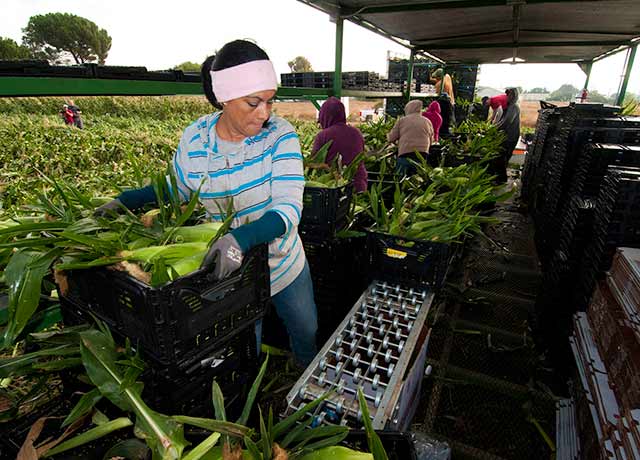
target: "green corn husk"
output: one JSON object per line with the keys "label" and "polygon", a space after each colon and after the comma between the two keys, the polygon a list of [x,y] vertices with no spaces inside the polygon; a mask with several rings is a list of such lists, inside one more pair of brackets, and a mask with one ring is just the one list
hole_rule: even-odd
{"label": "green corn husk", "polygon": [[209,222],[197,225],[170,229],[171,233],[171,241],[178,243],[201,242],[209,242],[218,232],[223,226],[223,222]]}
{"label": "green corn husk", "polygon": [[171,265],[187,257],[192,257],[198,254],[204,254],[207,250],[207,242],[192,242],[190,243],[183,243],[164,246],[151,246],[128,251],[121,251],[119,256],[128,261],[132,261],[148,263],[152,263],[157,259],[162,258],[166,264]]}

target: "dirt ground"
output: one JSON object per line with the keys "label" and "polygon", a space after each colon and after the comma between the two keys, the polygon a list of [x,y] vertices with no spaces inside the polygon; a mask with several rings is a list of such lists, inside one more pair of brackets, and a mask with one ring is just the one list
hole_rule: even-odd
{"label": "dirt ground", "polygon": [[[313,104],[307,101],[293,102],[280,102],[276,101],[273,107],[274,112],[281,116],[301,119],[314,120],[316,117],[316,110]],[[360,100],[350,99],[349,104],[349,116],[351,120],[357,120],[359,116],[359,111],[366,109],[372,109],[382,104],[382,99]]]}
{"label": "dirt ground", "polygon": [[[274,105],[274,111],[280,116],[311,120],[314,120],[316,116],[316,110],[311,102],[303,101],[299,102],[276,102]],[[527,127],[534,128],[537,120],[538,112],[540,106],[539,102],[531,101],[520,101],[521,115],[521,127]],[[365,100],[359,100],[351,99],[349,103],[350,115],[350,119],[354,121],[358,119],[360,111],[364,109],[372,109],[383,102],[379,99]],[[558,105],[565,105],[568,103],[557,102],[553,102]]]}

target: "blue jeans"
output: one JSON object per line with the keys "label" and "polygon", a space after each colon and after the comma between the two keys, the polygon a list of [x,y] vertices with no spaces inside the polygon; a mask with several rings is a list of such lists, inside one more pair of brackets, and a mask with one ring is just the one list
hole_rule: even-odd
{"label": "blue jeans", "polygon": [[408,176],[412,175],[416,173],[416,168],[409,160],[410,158],[414,160],[416,159],[415,155],[409,154],[397,157],[396,162],[395,171],[397,175],[404,176]]}
{"label": "blue jeans", "polygon": [[[297,362],[306,367],[317,354],[316,338],[317,326],[317,313],[314,299],[312,282],[308,262],[306,262],[303,270],[291,284],[271,298],[277,313],[284,323],[289,335],[291,347]],[[255,325],[258,348],[260,350],[262,331],[262,320]]]}

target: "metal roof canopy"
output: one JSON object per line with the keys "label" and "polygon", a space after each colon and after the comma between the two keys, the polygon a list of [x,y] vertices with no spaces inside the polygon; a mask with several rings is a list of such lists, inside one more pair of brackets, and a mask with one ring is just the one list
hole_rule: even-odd
{"label": "metal roof canopy", "polygon": [[520,62],[533,63],[580,63],[598,60],[614,51],[637,43],[640,36],[640,2],[636,0],[425,0],[418,1],[394,0],[298,0],[334,17],[348,20],[393,40],[418,52],[426,52],[446,62],[481,63]]}

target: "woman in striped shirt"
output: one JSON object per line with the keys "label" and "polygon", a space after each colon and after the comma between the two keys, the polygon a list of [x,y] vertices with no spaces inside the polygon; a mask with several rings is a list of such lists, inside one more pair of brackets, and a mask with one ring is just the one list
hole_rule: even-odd
{"label": "woman in striped shirt", "polygon": [[[317,316],[308,264],[297,229],[301,216],[304,185],[303,164],[298,136],[290,123],[270,113],[277,88],[277,80],[273,66],[266,53],[251,41],[237,40],[225,45],[216,56],[207,59],[202,68],[203,86],[208,99],[219,111],[202,117],[185,129],[172,162],[180,194],[186,201],[193,192],[200,189],[200,200],[212,220],[223,220],[219,209],[226,209],[231,199],[236,214],[232,226],[233,230],[213,244],[203,262],[203,267],[211,267],[216,277],[223,278],[240,267],[244,253],[257,244],[269,242],[269,262],[272,300],[289,333],[292,349],[299,364],[306,365],[314,358],[316,351]],[[155,200],[153,188],[122,192],[114,202],[108,203],[103,211],[123,206],[133,209]],[[259,339],[261,330],[259,325],[256,331]]]}

